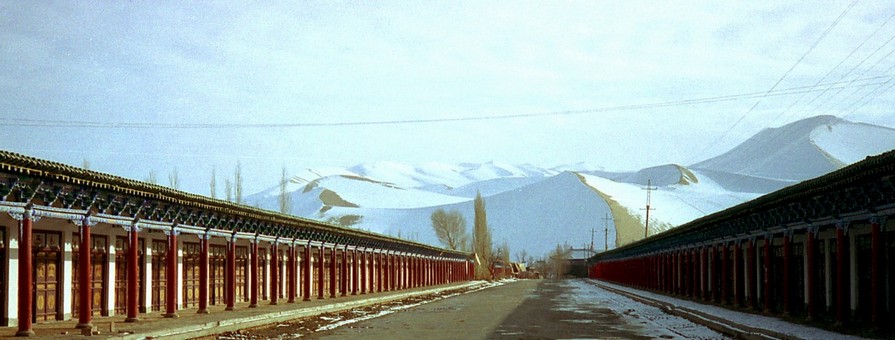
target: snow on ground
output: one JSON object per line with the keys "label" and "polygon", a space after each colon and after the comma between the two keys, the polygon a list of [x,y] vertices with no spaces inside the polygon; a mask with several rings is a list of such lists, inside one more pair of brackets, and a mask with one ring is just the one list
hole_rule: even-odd
{"label": "snow on ground", "polygon": [[673,339],[687,338],[692,339],[714,339],[725,338],[725,336],[706,327],[692,322],[683,318],[668,314],[658,308],[641,303],[621,295],[610,292],[595,285],[586,280],[566,280],[562,283],[572,286],[571,293],[559,295],[560,306],[566,310],[587,310],[595,307],[608,308],[623,319],[630,325],[640,327],[643,334],[654,338]]}
{"label": "snow on ground", "polygon": [[692,301],[679,299],[668,296],[635,289],[602,281],[598,281],[601,284],[647,298],[675,306],[675,308],[684,308],[696,311],[726,320],[730,320],[736,323],[760,329],[764,329],[787,335],[797,339],[861,339],[858,337],[832,332],[817,328],[787,322],[777,318],[753,314],[739,312],[711,305],[703,304]]}
{"label": "snow on ground", "polygon": [[[683,185],[663,186],[652,192],[651,207],[656,210],[651,212],[651,221],[656,221],[677,226],[701,217],[760,196],[756,194],[729,192],[706,176],[701,176],[698,172],[694,172],[700,182]],[[585,174],[581,174],[587,185],[611,197],[615,201],[628,208],[631,215],[639,218],[642,224],[644,220],[644,211],[629,208],[645,206],[646,202],[646,193],[641,185],[617,182],[597,176]]]}

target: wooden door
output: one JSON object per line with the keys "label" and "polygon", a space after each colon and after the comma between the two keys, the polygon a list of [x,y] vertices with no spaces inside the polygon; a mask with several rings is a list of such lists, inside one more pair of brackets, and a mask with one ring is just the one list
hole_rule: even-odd
{"label": "wooden door", "polygon": [[226,269],[226,246],[217,245],[209,246],[209,302],[211,305],[224,304],[226,303],[225,295]]}
{"label": "wooden door", "polygon": [[[116,314],[122,314],[126,313],[127,303],[127,279],[129,248],[129,242],[127,237],[123,236],[118,236],[115,241],[116,253],[115,280],[115,310]],[[144,295],[138,293],[142,291],[143,283],[143,254],[142,239],[138,239],[138,276],[137,287],[138,295]],[[143,299],[138,299],[138,307],[145,307]]]}
{"label": "wooden door", "polygon": [[183,304],[184,308],[194,307],[198,306],[199,291],[200,283],[200,268],[199,264],[201,247],[199,243],[188,243],[184,242],[183,247],[183,258],[182,262],[183,268],[182,278],[183,296]]}
{"label": "wooden door", "polygon": [[7,263],[6,231],[5,227],[0,227],[0,322],[2,322],[1,326],[8,326],[8,320],[5,316],[7,315],[6,309],[8,296],[8,282],[7,284],[8,277],[5,264]]}
{"label": "wooden door", "polygon": [[161,311],[165,309],[166,295],[166,270],[167,240],[152,240],[152,257],[151,261],[152,265],[152,288],[151,286],[152,296],[151,309],[154,311]]}
{"label": "wooden door", "polygon": [[60,288],[61,251],[60,234],[55,232],[34,231],[32,235],[32,242],[34,248],[33,261],[34,302],[32,318],[34,322],[50,320],[56,320],[60,314],[58,310],[60,306],[57,302],[60,295]]}
{"label": "wooden door", "polygon": [[235,276],[236,280],[235,301],[248,301],[247,286],[248,280],[246,280],[248,272],[247,268],[248,264],[248,248],[244,246],[237,246],[235,255],[236,259],[235,268],[236,266],[236,271]]}

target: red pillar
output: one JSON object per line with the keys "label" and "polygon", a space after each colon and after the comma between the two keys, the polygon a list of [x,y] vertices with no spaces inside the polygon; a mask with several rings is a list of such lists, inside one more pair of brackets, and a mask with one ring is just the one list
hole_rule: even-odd
{"label": "red pillar", "polygon": [[764,299],[763,303],[765,313],[771,313],[771,300],[772,290],[771,286],[772,282],[770,277],[772,273],[771,267],[772,265],[772,251],[773,235],[771,234],[767,234],[765,239],[764,248],[764,253],[763,278],[762,290]]}
{"label": "red pillar", "polygon": [[180,316],[176,313],[176,298],[177,288],[179,284],[177,266],[178,247],[177,240],[177,235],[179,232],[175,230],[164,231],[168,236],[167,264],[166,271],[166,312],[163,316],[166,318],[176,318]]}
{"label": "red pillar", "polygon": [[[80,234],[79,255],[79,279],[81,283],[79,286],[79,321],[76,328],[92,328],[92,306],[90,288],[91,290],[92,275],[91,252],[92,248],[90,224],[86,216],[82,222]],[[20,261],[25,263],[25,257],[27,254],[29,268],[31,265],[31,253],[30,246],[31,238],[30,234],[31,226],[31,222],[28,218],[28,237],[20,236]],[[22,282],[23,277],[22,270],[25,264],[20,262],[19,283],[20,292],[26,287],[30,292],[32,285],[30,281],[32,273],[30,267],[27,271],[28,284]],[[31,294],[29,291],[27,305],[28,311],[27,315],[28,329],[30,332],[31,312]],[[19,299],[19,313],[20,332],[23,319],[21,313],[23,310],[23,304],[22,295],[20,294]],[[24,218],[22,231],[23,235],[25,231]],[[29,249],[25,251],[26,242]]]}
{"label": "red pillar", "polygon": [[342,253],[342,257],[341,255],[342,260],[339,277],[340,279],[340,296],[347,296],[348,274],[348,262],[347,245],[343,247]]}
{"label": "red pillar", "polygon": [[383,255],[381,251],[377,254],[376,268],[377,267],[376,273],[377,277],[377,291],[382,293],[383,289],[383,281],[384,277],[383,272],[384,270]]}
{"label": "red pillar", "polygon": [[357,295],[358,291],[359,275],[359,271],[358,252],[357,247],[355,247],[352,254],[352,259],[353,257],[351,269],[352,275],[351,274],[352,282],[352,291],[351,295]]}
{"label": "red pillar", "polygon": [[288,249],[288,283],[289,287],[288,290],[288,303],[294,303],[296,298],[297,276],[296,246],[293,242]]}
{"label": "red pillar", "polygon": [[720,278],[721,283],[720,287],[722,302],[729,303],[730,287],[729,283],[730,281],[730,270],[729,251],[729,247],[726,243],[722,243],[722,274]]}
{"label": "red pillar", "polygon": [[367,253],[366,248],[360,253],[360,273],[359,277],[361,294],[366,294],[367,286]]}
{"label": "red pillar", "polygon": [[817,231],[816,229],[809,228],[805,246],[807,259],[806,268],[807,272],[806,289],[806,293],[808,296],[808,315],[809,319],[816,319],[819,306],[817,305],[815,276],[817,275],[816,260],[816,244],[815,239]]}
{"label": "red pillar", "polygon": [[702,247],[700,251],[701,262],[701,284],[700,286],[701,298],[705,301],[709,300],[708,287],[709,283],[708,282],[708,254],[709,250],[705,247]]}
{"label": "red pillar", "polygon": [[756,254],[755,239],[747,240],[747,260],[746,262],[747,270],[745,270],[748,281],[748,304],[752,309],[757,308],[757,298],[756,300],[757,289]]}
{"label": "red pillar", "polygon": [[879,218],[872,218],[871,221],[871,302],[871,318],[872,324],[878,327],[882,327],[882,306],[880,302],[883,298],[880,285],[883,272],[881,261],[882,238],[881,231],[881,223]]}
{"label": "red pillar", "polygon": [[207,314],[208,312],[207,308],[209,297],[208,291],[209,281],[208,269],[209,253],[209,235],[199,235],[201,249],[200,252],[200,276],[199,299],[199,308],[196,314]]}
{"label": "red pillar", "polygon": [[710,299],[716,302],[720,301],[720,269],[718,251],[719,245],[712,245],[709,250],[710,262],[709,270],[710,272],[710,285],[709,290],[711,295]]}
{"label": "red pillar", "polygon": [[739,306],[743,303],[744,286],[745,281],[743,278],[744,272],[742,254],[742,250],[738,241],[733,244],[733,258],[734,282],[733,293],[734,305]]}
{"label": "red pillar", "polygon": [[336,282],[337,274],[337,269],[336,265],[337,259],[337,245],[334,245],[331,251],[330,256],[330,277],[329,275],[330,283],[330,298],[335,298],[336,296],[337,280]]}
{"label": "red pillar", "polygon": [[699,249],[694,249],[690,251],[690,255],[691,261],[690,261],[691,285],[691,298],[695,299],[698,295],[700,291],[700,279],[699,281],[700,276],[699,267],[700,269],[699,254]]}
{"label": "red pillar", "polygon": [[792,297],[791,292],[792,289],[791,284],[791,264],[792,258],[791,241],[792,237],[791,233],[784,232],[783,237],[783,310],[784,315],[788,315],[792,312],[791,305],[791,301]]}
{"label": "red pillar", "polygon": [[846,321],[849,297],[846,295],[848,291],[846,286],[849,284],[846,263],[847,258],[845,253],[847,240],[845,237],[845,232],[848,225],[842,224],[838,224],[836,231],[836,245],[837,249],[836,256],[837,275],[836,308],[836,316],[838,324],[844,324]]}
{"label": "red pillar", "polygon": [[139,230],[136,225],[130,226],[129,235],[127,278],[127,314],[125,322],[134,322],[138,321],[138,308],[137,304],[138,298],[138,293],[137,286],[139,281],[138,274],[138,252],[139,254],[138,235]]}
{"label": "red pillar", "polygon": [[324,299],[324,286],[325,280],[324,276],[325,268],[325,249],[324,244],[321,244],[319,251],[319,256],[317,266],[318,264],[318,275],[317,279],[318,283],[318,294],[317,299]]}
{"label": "red pillar", "polygon": [[[32,299],[33,295],[32,276],[32,268],[33,264],[32,253],[32,217],[33,211],[29,205],[23,213],[21,223],[21,228],[19,236],[19,256],[18,279],[18,307],[17,311],[18,325],[16,336],[33,336],[35,335],[32,329]],[[85,235],[89,235],[89,226],[86,226],[86,232],[82,232],[82,240]],[[82,300],[81,305],[85,304],[90,305],[89,300]],[[89,259],[89,251],[90,247],[81,247],[88,250],[88,255],[84,257]],[[89,326],[90,319],[88,317],[86,325]],[[88,224],[85,216],[84,225]],[[89,286],[89,284],[85,283],[80,286]],[[81,282],[89,282],[89,275],[88,280]]]}
{"label": "red pillar", "polygon": [[251,240],[251,257],[250,272],[252,280],[253,280],[250,285],[250,303],[249,308],[256,308],[258,301],[258,283],[260,282],[259,277],[259,249],[257,240]]}
{"label": "red pillar", "polygon": [[269,284],[270,288],[270,305],[278,305],[279,289],[280,286],[279,281],[280,281],[279,274],[279,260],[278,245],[275,240],[271,245],[269,249],[270,254],[271,258],[270,265],[270,280]]}
{"label": "red pillar", "polygon": [[303,301],[311,301],[311,285],[313,280],[311,262],[312,258],[311,254],[312,248],[309,240],[304,249],[303,272],[304,277],[303,288]]}
{"label": "red pillar", "polygon": [[226,306],[225,310],[234,310],[235,308],[236,268],[235,264],[236,260],[235,254],[236,248],[236,241],[235,237],[232,237],[229,242],[227,252],[227,273],[225,288],[226,286]]}

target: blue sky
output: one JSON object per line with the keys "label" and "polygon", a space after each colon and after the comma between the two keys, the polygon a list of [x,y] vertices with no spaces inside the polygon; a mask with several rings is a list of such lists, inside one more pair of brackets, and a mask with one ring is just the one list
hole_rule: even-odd
{"label": "blue sky", "polygon": [[[498,161],[552,166],[583,161],[610,169],[630,170],[666,163],[691,164],[725,151],[759,131],[818,114],[833,114],[857,121],[895,127],[891,86],[895,29],[895,5],[889,1],[720,2],[716,1],[456,2],[134,2],[0,1],[0,148],[78,166],[86,159],[93,169],[142,180],[153,170],[163,184],[168,173],[177,167],[182,189],[207,195],[211,169],[228,176],[238,160],[243,165],[248,193],[276,184],[282,166],[292,169],[390,160],[409,163]],[[679,101],[730,95],[736,97],[681,105]],[[781,95],[777,90],[800,88],[808,93]],[[825,83],[839,82],[841,88],[823,91]],[[189,124],[234,124],[199,128]],[[437,121],[456,118],[478,118],[470,121]],[[292,124],[288,128],[256,124]],[[398,121],[402,124],[359,124]],[[487,119],[515,115],[527,117]]]}

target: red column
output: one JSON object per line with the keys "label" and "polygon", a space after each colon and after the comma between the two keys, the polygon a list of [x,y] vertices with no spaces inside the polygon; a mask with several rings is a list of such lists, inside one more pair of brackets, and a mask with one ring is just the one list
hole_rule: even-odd
{"label": "red column", "polygon": [[336,265],[337,259],[337,245],[334,245],[331,251],[330,256],[330,277],[329,275],[330,283],[330,298],[335,298],[336,296],[337,280],[336,282],[337,274],[337,269]]}
{"label": "red column", "polygon": [[339,277],[340,279],[340,296],[347,296],[348,274],[348,263],[347,245],[343,247],[342,254],[342,260]]}
{"label": "red column", "polygon": [[226,306],[225,310],[235,310],[235,304],[236,274],[236,265],[235,267],[236,258],[235,254],[236,248],[236,241],[235,237],[232,237],[229,242],[227,252],[227,275],[226,279],[227,281],[225,285],[227,291],[226,294]]}
{"label": "red column", "polygon": [[720,287],[722,302],[729,303],[730,287],[729,283],[730,281],[730,274],[729,247],[726,243],[722,243],[722,274],[720,278],[721,283]]}
{"label": "red column", "polygon": [[304,277],[303,288],[304,293],[303,298],[304,301],[311,301],[311,285],[313,280],[311,262],[312,258],[311,254],[312,248],[309,240],[304,249],[303,272]]}
{"label": "red column", "polygon": [[791,244],[792,234],[788,232],[784,232],[783,237],[783,303],[784,315],[787,315],[791,313],[791,297],[792,299],[791,290],[791,265],[792,257]]}
{"label": "red column", "polygon": [[256,308],[258,301],[258,284],[260,281],[258,276],[259,274],[259,249],[257,240],[251,240],[251,259],[250,272],[252,280],[250,284],[250,303],[249,308]]}
{"label": "red column", "polygon": [[701,283],[700,287],[701,297],[704,300],[709,300],[708,289],[708,254],[709,250],[704,247],[702,247],[700,251],[701,263]]}
{"label": "red column", "polygon": [[756,241],[755,239],[750,239],[747,244],[747,257],[746,266],[749,267],[745,270],[748,281],[748,304],[750,308],[757,308],[757,301],[756,296],[757,292],[756,263],[756,249],[755,245]]}
{"label": "red column", "polygon": [[733,295],[734,301],[734,305],[739,306],[742,304],[744,291],[743,286],[745,282],[743,278],[744,274],[743,266],[742,251],[739,242],[735,242],[733,246],[733,255],[734,282]]}
{"label": "red column", "polygon": [[288,249],[288,283],[289,287],[288,290],[288,303],[294,303],[296,298],[297,276],[296,246],[293,242]]}
{"label": "red column", "polygon": [[700,263],[699,250],[694,248],[691,252],[691,278],[692,276],[691,298],[695,298],[699,295],[701,287],[700,286]]}
{"label": "red column", "polygon": [[871,302],[871,318],[872,324],[878,327],[882,327],[882,306],[880,302],[883,298],[880,285],[883,272],[881,261],[882,238],[881,231],[881,221],[877,218],[872,218],[871,221]]}
{"label": "red column", "polygon": [[[16,336],[33,336],[35,335],[32,329],[32,299],[33,295],[32,276],[32,268],[33,264],[32,253],[32,215],[33,211],[29,205],[25,210],[22,216],[21,223],[21,228],[19,236],[19,256],[18,279],[18,307],[17,311],[18,325]],[[85,235],[89,235],[89,226],[86,227],[86,232],[82,232],[82,240]],[[89,300],[81,300],[82,305],[86,304],[89,305]],[[88,256],[83,256],[89,259],[89,251],[90,247],[81,247],[88,250]],[[86,216],[84,220],[84,225],[88,225]],[[89,327],[90,318],[85,325]],[[89,284],[85,283],[80,286],[89,286]],[[88,280],[81,282],[90,282],[88,275]]]}
{"label": "red column", "polygon": [[[79,255],[79,279],[81,283],[79,286],[79,321],[76,328],[92,328],[92,306],[90,288],[91,290],[92,274],[91,253],[92,247],[90,225],[88,218],[85,217],[82,222],[80,234]],[[31,253],[30,246],[31,238],[30,234],[31,226],[31,222],[28,218],[28,237],[24,239],[24,235],[20,235],[20,261],[24,262],[27,254],[29,267],[31,266]],[[30,268],[28,269],[27,274],[28,284],[22,283],[23,275],[21,270],[24,266],[20,263],[19,282],[20,293],[26,287],[30,292],[32,285],[30,281],[32,273]],[[28,312],[27,321],[29,324],[27,329],[30,331],[31,313],[31,293],[29,293],[27,303]],[[20,332],[23,319],[21,313],[23,310],[22,301],[22,295],[20,294],[19,299],[19,314]],[[24,224],[26,220],[22,220],[23,225],[22,232],[25,232]],[[24,249],[27,240],[28,251]]]}
{"label": "red column", "polygon": [[352,264],[351,268],[352,276],[351,274],[352,282],[352,291],[351,295],[357,295],[358,291],[359,275],[359,271],[358,252],[357,247],[355,247],[352,254]]}
{"label": "red column", "polygon": [[772,264],[772,251],[773,235],[769,234],[765,236],[764,253],[763,278],[762,290],[764,299],[763,303],[765,313],[771,313],[771,298],[772,292],[770,275],[771,276],[772,272],[771,268]]}
{"label": "red column", "polygon": [[847,313],[849,297],[846,295],[848,291],[846,286],[849,284],[846,263],[847,258],[845,253],[846,251],[846,242],[845,233],[847,226],[846,224],[837,224],[836,235],[836,245],[837,249],[836,256],[837,275],[836,308],[836,316],[838,324],[844,324],[846,320],[846,313]]}
{"label": "red column", "polygon": [[710,285],[709,289],[710,293],[710,299],[716,302],[720,301],[720,281],[719,279],[721,274],[720,271],[721,266],[720,265],[718,253],[718,245],[712,245],[709,250],[710,262],[709,270],[710,272]]}
{"label": "red column", "polygon": [[176,312],[176,295],[180,280],[178,280],[177,261],[178,252],[177,235],[179,232],[175,230],[164,231],[168,236],[167,264],[166,271],[166,312],[163,316],[167,318],[176,318],[180,316]]}
{"label": "red column", "polygon": [[324,276],[325,268],[325,248],[323,243],[319,248],[318,269],[318,294],[317,299],[324,299],[324,286],[325,280]]}
{"label": "red column", "polygon": [[279,281],[280,281],[279,274],[279,262],[278,245],[275,240],[271,245],[269,249],[270,254],[271,258],[270,262],[270,280],[269,284],[270,288],[270,305],[278,305],[279,289],[280,286]]}
{"label": "red column", "polygon": [[209,235],[199,235],[201,249],[200,252],[200,276],[199,299],[199,308],[196,314],[207,314],[208,312],[207,307],[209,298],[208,291],[209,282],[208,267]]}
{"label": "red column", "polygon": [[361,252],[360,263],[359,262],[360,267],[360,276],[359,274],[361,294],[366,294],[367,286],[367,253],[366,248]]}
{"label": "red column", "polygon": [[375,267],[377,267],[376,273],[377,277],[377,291],[382,293],[383,289],[383,281],[384,277],[383,272],[384,270],[383,255],[381,251],[376,255],[377,259]]}
{"label": "red column", "polygon": [[806,293],[808,296],[808,315],[809,319],[816,319],[819,306],[817,305],[815,276],[817,275],[816,260],[816,244],[815,240],[817,229],[809,228],[807,235],[806,243],[805,247],[807,259],[806,268],[807,272],[806,289]]}
{"label": "red column", "polygon": [[138,252],[139,254],[138,236],[139,228],[135,225],[130,227],[128,252],[127,285],[127,316],[124,322],[134,322],[138,321],[138,308],[137,304],[138,298],[138,291],[137,286],[139,281],[138,274]]}

